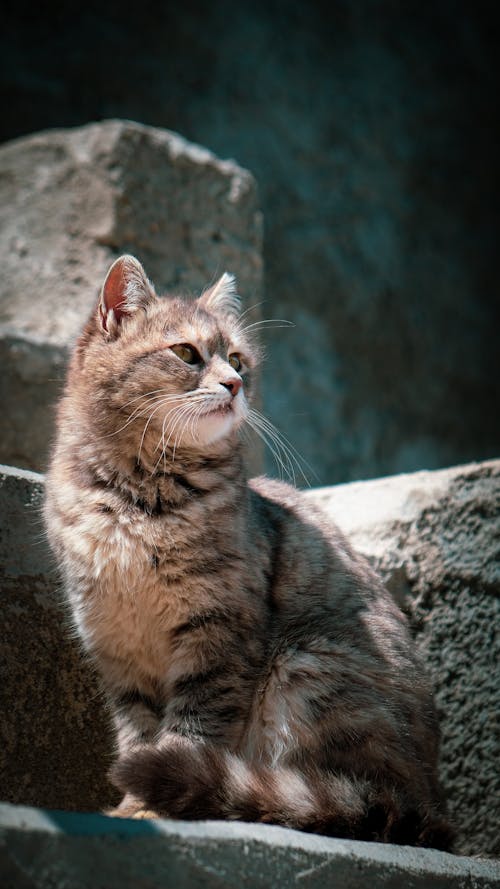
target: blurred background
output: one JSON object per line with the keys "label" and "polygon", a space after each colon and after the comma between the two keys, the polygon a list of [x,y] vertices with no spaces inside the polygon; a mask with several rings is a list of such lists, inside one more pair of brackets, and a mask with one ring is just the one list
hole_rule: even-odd
{"label": "blurred background", "polygon": [[172,3],[144,1],[128,9],[123,3],[48,2],[37,6],[22,2],[6,4],[2,16],[0,65],[2,89],[1,142],[45,128],[74,126],[109,118],[124,118],[171,129],[252,170],[258,181],[265,226],[265,317],[289,319],[296,326],[265,333],[267,358],[262,381],[263,409],[315,471],[306,471],[311,484],[333,483],[425,468],[435,468],[498,455],[500,442],[499,247],[499,34],[492,5],[445,2],[332,2],[328,5],[298,0],[252,0]]}

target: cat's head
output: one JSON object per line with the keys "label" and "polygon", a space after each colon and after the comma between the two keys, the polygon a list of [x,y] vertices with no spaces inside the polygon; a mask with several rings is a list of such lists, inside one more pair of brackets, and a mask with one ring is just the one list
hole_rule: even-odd
{"label": "cat's head", "polygon": [[142,266],[134,257],[125,254],[113,263],[103,284],[97,309],[78,344],[72,378],[82,391],[83,385],[92,405],[92,422],[108,434],[110,429],[127,446],[153,447],[154,451],[210,448],[236,433],[247,417],[252,374],[258,359],[257,349],[245,334],[239,321],[240,305],[233,276],[226,273],[196,300],[157,295]]}

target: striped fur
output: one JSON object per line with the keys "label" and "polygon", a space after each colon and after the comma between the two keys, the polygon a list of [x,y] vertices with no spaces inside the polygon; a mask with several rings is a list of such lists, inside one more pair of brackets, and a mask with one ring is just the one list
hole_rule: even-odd
{"label": "striped fur", "polygon": [[[159,298],[136,262],[127,257],[113,269],[113,290],[100,298],[112,320],[97,306],[76,345],[58,418],[58,432],[47,482],[46,524],[63,576],[76,630],[99,670],[115,718],[118,754],[111,776],[125,797],[116,814],[138,816],[141,811],[186,818],[237,818],[273,822],[334,835],[447,846],[448,838],[437,781],[438,730],[431,695],[410,639],[406,621],[367,563],[354,553],[338,529],[292,487],[264,478],[247,481],[239,433],[247,420],[258,351],[224,300]],[[128,300],[131,285],[144,287],[136,301]],[[223,278],[219,294],[235,296]],[[121,302],[118,282],[123,282],[125,302]]]}
{"label": "striped fur", "polygon": [[227,819],[273,823],[298,829],[337,837],[448,848],[450,841],[450,828],[437,807],[419,806],[419,801],[383,780],[320,769],[310,762],[299,769],[280,765],[273,768],[259,763],[250,763],[241,757],[220,748],[173,735],[156,745],[145,747],[121,758],[111,770],[112,779],[123,791],[135,793],[154,811],[185,819]]}

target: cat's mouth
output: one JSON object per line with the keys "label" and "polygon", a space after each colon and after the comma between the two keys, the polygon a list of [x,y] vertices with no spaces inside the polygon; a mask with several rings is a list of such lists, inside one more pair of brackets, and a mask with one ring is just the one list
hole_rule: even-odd
{"label": "cat's mouth", "polygon": [[218,404],[212,407],[208,407],[204,412],[203,416],[214,416],[219,415],[224,416],[233,412],[233,403],[234,402],[230,401],[223,404]]}
{"label": "cat's mouth", "polygon": [[218,413],[222,418],[228,414],[232,413],[233,407],[232,401],[230,401],[226,404],[219,404],[214,407],[210,408],[205,412],[204,416],[215,417]]}

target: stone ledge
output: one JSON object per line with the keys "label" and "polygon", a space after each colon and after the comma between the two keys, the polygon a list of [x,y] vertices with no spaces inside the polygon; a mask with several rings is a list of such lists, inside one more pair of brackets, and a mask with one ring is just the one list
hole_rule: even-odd
{"label": "stone ledge", "polygon": [[140,885],[152,889],[185,889],[233,887],[239,885],[265,889],[280,887],[362,889],[489,889],[500,886],[500,863],[461,857],[435,851],[325,838],[274,826],[219,822],[133,821],[112,819],[101,815],[85,815],[4,805],[0,807],[0,873],[3,889],[51,889],[55,886],[82,889],[97,885],[102,889],[137,889]]}
{"label": "stone ledge", "polygon": [[500,470],[500,460],[490,460],[437,470],[425,470],[373,479],[311,489],[306,495],[325,509],[348,537],[357,549],[379,565],[404,547],[410,529],[426,510],[435,509],[437,503],[447,497],[451,488],[462,480],[481,479],[493,489]]}

